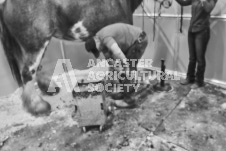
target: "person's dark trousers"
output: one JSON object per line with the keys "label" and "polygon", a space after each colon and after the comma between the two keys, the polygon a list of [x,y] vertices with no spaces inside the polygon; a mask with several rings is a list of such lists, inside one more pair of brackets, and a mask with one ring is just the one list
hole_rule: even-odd
{"label": "person's dark trousers", "polygon": [[[129,48],[124,53],[127,59],[129,59],[128,61],[129,67],[129,75],[124,73],[120,74],[120,76],[118,80],[120,84],[123,84],[123,92],[121,93],[113,94],[112,97],[113,99],[118,100],[124,99],[125,102],[129,104],[131,104],[135,102],[133,101],[135,100],[131,99],[131,95],[135,92],[135,88],[130,84],[137,84],[135,77],[134,78],[130,78],[134,76],[132,76],[132,71],[137,71],[137,65],[139,60],[142,56],[147,46],[148,42],[148,37],[147,37],[145,32],[142,32],[138,40]],[[109,69],[112,70],[114,70],[114,68]],[[131,60],[130,59],[133,59],[133,61]],[[134,61],[135,59],[135,63]]]}
{"label": "person's dark trousers", "polygon": [[[189,53],[189,62],[187,74],[187,80],[191,81],[195,81],[195,79],[198,84],[202,84],[204,81],[204,76],[206,64],[205,55],[209,39],[210,39],[210,30],[209,28],[198,32],[194,32],[194,33],[189,31],[188,34]],[[196,69],[196,63],[197,65],[197,72]],[[195,72],[196,70],[196,74]]]}
{"label": "person's dark trousers", "polygon": [[[136,61],[134,64],[132,60],[131,60],[127,63],[129,63],[130,73],[130,77],[132,77],[131,74],[132,71],[137,71],[137,66],[139,59],[141,59],[148,44],[148,40],[147,36],[145,32],[143,32],[140,36],[140,41],[138,42],[136,41],[125,53],[126,58],[129,59],[135,59]],[[125,79],[126,80],[121,80],[120,83],[124,84],[123,91],[124,89],[124,96],[126,96],[130,97],[135,91],[134,87],[130,86],[129,88],[125,85],[130,84],[137,84],[137,82],[135,78],[129,79],[128,80],[126,76]]]}

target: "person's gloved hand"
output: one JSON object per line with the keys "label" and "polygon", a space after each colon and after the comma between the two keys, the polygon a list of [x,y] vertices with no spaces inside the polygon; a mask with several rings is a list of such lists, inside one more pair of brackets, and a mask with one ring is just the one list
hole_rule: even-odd
{"label": "person's gloved hand", "polygon": [[[131,72],[129,67],[124,67],[124,69],[121,72],[119,72],[119,77],[118,77],[121,82],[121,83],[124,83],[125,81],[128,81],[128,79],[127,78],[130,77],[131,74]],[[123,82],[124,81],[124,82]]]}
{"label": "person's gloved hand", "polygon": [[100,52],[96,50],[91,52],[94,54],[95,58],[99,58],[100,54]]}

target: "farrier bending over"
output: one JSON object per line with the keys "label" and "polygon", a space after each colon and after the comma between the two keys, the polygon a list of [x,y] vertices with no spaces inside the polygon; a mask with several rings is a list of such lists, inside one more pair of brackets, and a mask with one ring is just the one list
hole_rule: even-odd
{"label": "farrier bending over", "polygon": [[[137,70],[137,65],[138,61],[130,60],[131,59],[135,59],[137,60],[141,58],[146,48],[148,43],[146,35],[146,33],[139,28],[128,24],[120,23],[116,23],[107,26],[103,28],[98,32],[97,33],[95,37],[88,40],[85,44],[85,46],[88,52],[92,52],[95,56],[96,58],[99,57],[100,52],[102,52],[107,60],[109,64],[114,66],[115,62],[115,60],[120,59],[123,64],[124,70],[125,71],[130,71]],[[131,94],[136,90],[132,87],[130,87],[128,93],[127,90],[127,86],[123,86],[123,92],[115,95],[115,97],[113,94],[113,98],[118,99],[124,99],[124,101],[116,101],[116,106],[123,107],[130,107],[134,105],[135,100],[131,98]],[[125,78],[126,79],[122,80],[119,79],[120,83],[126,84],[130,84],[134,82],[134,80],[129,80]],[[114,61],[109,61],[112,60]]]}
{"label": "farrier bending over", "polygon": [[[187,71],[187,78],[183,81],[180,83],[183,85],[187,85],[193,83],[192,88],[204,87],[204,75],[206,66],[206,62],[205,57],[207,47],[210,37],[210,23],[209,21],[211,12],[215,6],[217,2],[217,0],[176,0],[180,5],[185,6],[192,5],[192,14],[188,34],[189,56],[189,63]],[[197,65],[197,72],[196,69],[196,63]]]}

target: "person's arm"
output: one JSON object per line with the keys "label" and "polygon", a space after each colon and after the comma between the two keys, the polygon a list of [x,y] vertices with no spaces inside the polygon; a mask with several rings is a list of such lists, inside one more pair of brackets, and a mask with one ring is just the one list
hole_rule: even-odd
{"label": "person's arm", "polygon": [[115,59],[120,59],[120,60],[124,65],[128,65],[128,62],[127,64],[126,59],[127,59],[123,52],[120,48],[115,40],[111,37],[106,37],[103,42],[103,44],[107,47],[109,52],[108,53],[112,54],[113,58],[113,59],[117,60]]}
{"label": "person's arm", "polygon": [[202,3],[205,11],[208,13],[212,13],[211,12],[215,6],[217,2],[217,0],[201,0]]}
{"label": "person's arm", "polygon": [[192,4],[192,0],[175,0],[182,6],[187,6]]}

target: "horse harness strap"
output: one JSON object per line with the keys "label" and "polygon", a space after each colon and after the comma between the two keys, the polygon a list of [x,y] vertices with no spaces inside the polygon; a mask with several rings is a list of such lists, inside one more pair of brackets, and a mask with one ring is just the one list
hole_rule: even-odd
{"label": "horse harness strap", "polygon": [[143,4],[141,4],[143,8],[142,11],[143,9],[142,14],[142,30],[144,30],[144,23],[145,25],[144,20],[144,14],[145,12],[144,7],[145,5],[143,0]]}
{"label": "horse harness strap", "polygon": [[[165,8],[170,8],[172,5],[172,1],[170,0],[162,0],[164,1],[160,2],[160,6],[158,12],[158,16],[160,17],[161,16],[161,12],[162,6]],[[153,42],[155,38],[156,28],[156,14],[155,16],[156,10],[156,1],[158,0],[154,0],[154,18],[153,33]]]}
{"label": "horse harness strap", "polygon": [[181,6],[181,13],[180,26],[180,33],[184,32],[183,31],[182,27],[183,29],[183,6]]}
{"label": "horse harness strap", "polygon": [[153,42],[155,38],[156,24],[156,18],[155,14],[156,8],[156,0],[154,2],[154,18],[153,31]]}

